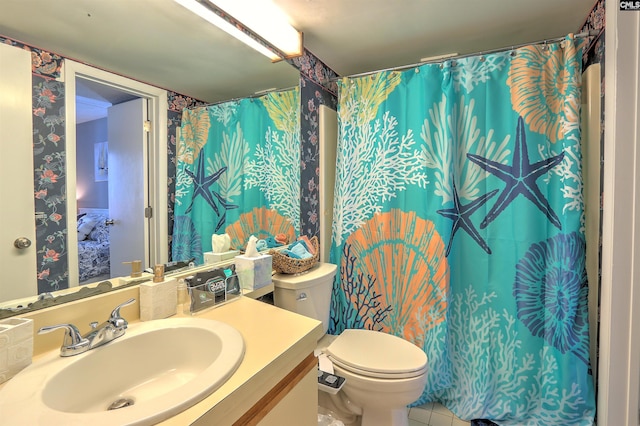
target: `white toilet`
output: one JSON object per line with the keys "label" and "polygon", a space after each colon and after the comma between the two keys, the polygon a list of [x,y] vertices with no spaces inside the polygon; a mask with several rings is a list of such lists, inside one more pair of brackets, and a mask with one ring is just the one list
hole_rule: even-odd
{"label": "white toilet", "polygon": [[[347,424],[361,421],[362,426],[408,426],[407,405],[420,398],[426,384],[427,357],[423,350],[403,339],[383,332],[358,329],[348,329],[338,336],[325,336],[319,342],[319,347],[333,364],[335,374],[347,378],[343,388],[336,396],[320,391],[319,406],[329,409]],[[276,306],[322,321],[325,334],[328,327],[332,286],[337,268],[335,264],[319,263],[308,271],[296,275],[279,274],[273,275],[274,293],[274,302]]]}

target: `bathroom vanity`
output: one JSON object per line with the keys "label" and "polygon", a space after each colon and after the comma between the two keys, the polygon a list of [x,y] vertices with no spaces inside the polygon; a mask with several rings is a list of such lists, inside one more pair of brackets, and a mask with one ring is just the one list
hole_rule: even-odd
{"label": "bathroom vanity", "polygon": [[[322,335],[322,327],[320,322],[247,297],[241,297],[236,300],[196,315],[197,318],[216,320],[230,325],[241,333],[245,346],[245,352],[241,363],[232,376],[211,394],[182,412],[159,423],[161,425],[280,425],[284,424],[317,425],[317,382],[316,359],[313,353],[317,340]],[[122,307],[121,314],[132,324],[139,322],[139,287],[132,287],[30,313],[22,316],[34,320],[34,331],[43,326],[65,322],[75,324],[83,332],[88,331],[90,322],[105,320],[112,308],[131,298],[137,299],[133,305]],[[58,351],[62,340],[62,332],[34,336],[34,362],[52,351]]]}
{"label": "bathroom vanity", "polygon": [[245,340],[245,353],[242,363],[231,378],[215,392],[198,404],[178,415],[160,424],[165,425],[233,425],[283,425],[287,424],[306,425],[317,425],[317,361],[313,353],[317,341],[322,334],[321,322],[248,298],[244,297],[225,305],[197,316],[218,320],[232,325],[241,332]]}

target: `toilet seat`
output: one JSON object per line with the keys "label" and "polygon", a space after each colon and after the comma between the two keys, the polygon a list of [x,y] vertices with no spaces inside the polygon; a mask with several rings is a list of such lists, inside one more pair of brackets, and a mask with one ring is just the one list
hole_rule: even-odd
{"label": "toilet seat", "polygon": [[393,335],[377,331],[358,329],[346,329],[327,347],[326,352],[330,360],[336,365],[344,369],[363,376],[373,378],[394,379],[411,378],[425,374],[427,366],[427,356],[422,350],[413,344],[403,339]]}

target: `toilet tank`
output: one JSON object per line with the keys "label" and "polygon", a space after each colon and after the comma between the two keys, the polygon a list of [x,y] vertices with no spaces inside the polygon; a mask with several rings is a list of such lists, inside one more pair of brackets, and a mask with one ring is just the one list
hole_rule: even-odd
{"label": "toilet tank", "polygon": [[274,294],[274,304],[279,307],[321,321],[323,326],[323,332],[327,333],[330,310],[332,287],[337,268],[336,265],[320,262],[309,270],[299,274],[277,274],[273,276]]}

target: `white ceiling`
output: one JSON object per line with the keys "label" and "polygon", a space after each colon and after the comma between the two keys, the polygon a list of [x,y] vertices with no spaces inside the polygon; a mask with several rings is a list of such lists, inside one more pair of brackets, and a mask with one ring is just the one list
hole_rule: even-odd
{"label": "white ceiling", "polygon": [[274,0],[282,9],[287,11],[294,26],[304,32],[305,46],[340,75],[349,75],[404,65],[418,63],[422,58],[451,53],[465,54],[484,51],[556,37],[579,31],[596,0],[350,0]]}
{"label": "white ceiling", "polygon": [[106,85],[101,84],[88,80],[76,78],[76,124],[79,124],[107,117],[109,107],[124,102],[137,98],[137,96]]}
{"label": "white ceiling", "polygon": [[[274,63],[202,20],[171,0],[3,0],[0,4],[0,34],[106,70],[205,101],[212,102],[247,96],[264,89],[297,86],[297,71],[286,62]],[[579,30],[596,0],[272,0],[290,15],[292,24],[304,34],[304,46],[340,75],[348,75],[416,63],[422,58],[455,52],[460,54],[483,51],[565,35]]]}

